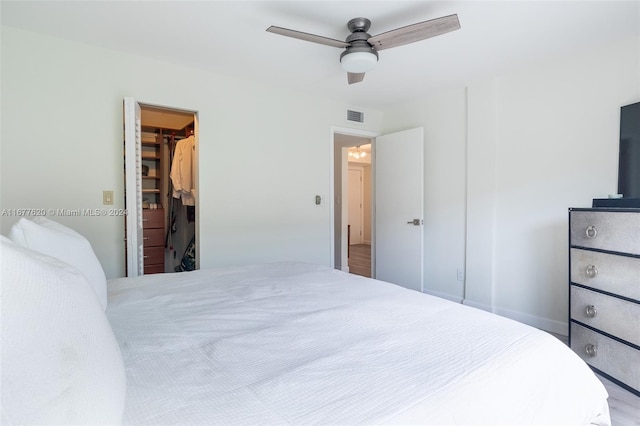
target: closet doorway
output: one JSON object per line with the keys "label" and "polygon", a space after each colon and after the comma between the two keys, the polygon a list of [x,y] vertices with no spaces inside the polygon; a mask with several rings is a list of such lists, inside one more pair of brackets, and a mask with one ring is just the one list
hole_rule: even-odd
{"label": "closet doorway", "polygon": [[128,213],[125,224],[125,251],[127,276],[160,273],[179,272],[198,269],[199,240],[197,187],[199,189],[198,174],[198,127],[197,112],[168,107],[138,103],[131,98],[124,99],[125,157],[125,204]]}

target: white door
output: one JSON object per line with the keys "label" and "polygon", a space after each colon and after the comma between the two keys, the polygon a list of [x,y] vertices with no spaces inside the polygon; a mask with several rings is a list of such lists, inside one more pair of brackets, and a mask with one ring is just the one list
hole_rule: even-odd
{"label": "white door", "polygon": [[424,174],[423,170],[424,150],[424,128],[416,128],[377,137],[375,141],[375,164],[374,168],[375,190],[375,278],[397,284],[407,288],[422,291],[423,269],[423,214]]}
{"label": "white door", "polygon": [[126,221],[127,273],[128,277],[143,275],[144,268],[143,251],[142,201],[141,153],[141,112],[140,105],[132,98],[126,97],[124,101],[124,128],[125,150],[125,207],[127,211]]}
{"label": "white door", "polygon": [[348,225],[350,225],[350,244],[363,244],[363,182],[363,172],[362,168],[349,167],[348,174]]}

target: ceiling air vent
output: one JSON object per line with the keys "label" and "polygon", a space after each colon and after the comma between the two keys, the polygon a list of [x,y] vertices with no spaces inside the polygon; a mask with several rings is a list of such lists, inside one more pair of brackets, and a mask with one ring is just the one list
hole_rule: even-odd
{"label": "ceiling air vent", "polygon": [[347,121],[352,122],[360,123],[364,123],[364,113],[360,111],[357,111],[348,109],[347,112]]}

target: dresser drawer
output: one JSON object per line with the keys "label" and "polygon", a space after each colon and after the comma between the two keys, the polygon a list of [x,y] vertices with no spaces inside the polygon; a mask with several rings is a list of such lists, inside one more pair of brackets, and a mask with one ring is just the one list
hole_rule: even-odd
{"label": "dresser drawer", "polygon": [[592,211],[570,211],[570,244],[576,246],[634,254],[640,254],[640,214],[631,212]]}
{"label": "dresser drawer", "polygon": [[153,265],[145,265],[144,268],[144,274],[151,274],[164,273],[164,265],[160,264],[157,264]]}
{"label": "dresser drawer", "polygon": [[571,258],[570,273],[572,282],[616,294],[636,300],[640,300],[640,258],[635,258],[573,248],[570,251]]}
{"label": "dresser drawer", "polygon": [[616,379],[639,392],[640,390],[640,356],[640,351],[574,323],[571,323],[571,348],[586,362],[592,366]]}
{"label": "dresser drawer", "polygon": [[143,209],[142,218],[143,229],[152,228],[164,228],[164,209]]}
{"label": "dresser drawer", "polygon": [[144,262],[145,266],[155,264],[164,264],[164,246],[158,247],[152,247],[144,248],[143,254]]}
{"label": "dresser drawer", "polygon": [[164,238],[165,234],[163,228],[152,228],[148,229],[143,229],[143,241],[144,247],[164,246]]}
{"label": "dresser drawer", "polygon": [[640,304],[634,303],[571,285],[571,318],[636,345],[640,345]]}

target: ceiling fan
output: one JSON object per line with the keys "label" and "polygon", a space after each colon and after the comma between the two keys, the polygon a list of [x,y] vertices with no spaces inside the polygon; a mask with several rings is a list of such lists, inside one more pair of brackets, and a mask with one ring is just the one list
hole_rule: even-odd
{"label": "ceiling fan", "polygon": [[367,33],[371,24],[370,20],[366,18],[354,18],[347,23],[347,27],[351,33],[344,42],[339,40],[271,25],[266,31],[273,33],[329,46],[345,49],[340,56],[341,67],[348,73],[348,84],[361,82],[364,78],[365,73],[373,69],[378,61],[378,51],[404,45],[447,33],[461,28],[457,14],[451,15],[421,22],[392,30],[373,36]]}

